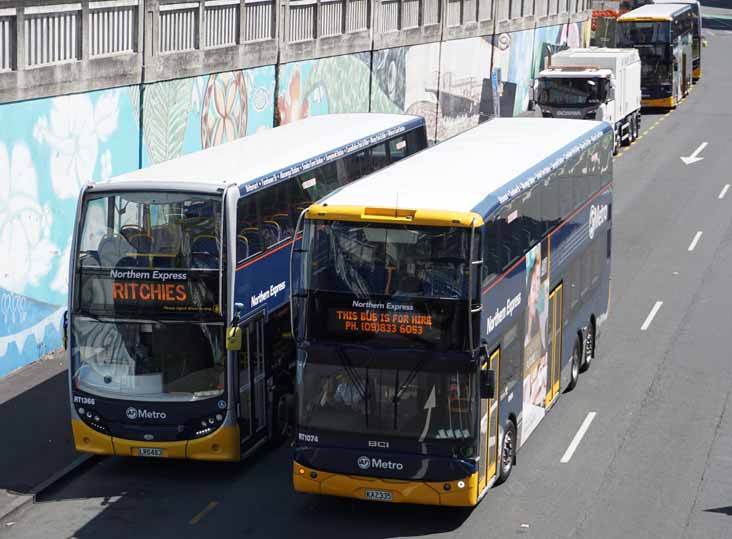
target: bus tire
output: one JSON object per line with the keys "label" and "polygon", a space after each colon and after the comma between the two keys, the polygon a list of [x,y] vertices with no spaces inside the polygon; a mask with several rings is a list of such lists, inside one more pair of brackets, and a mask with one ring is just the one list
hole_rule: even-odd
{"label": "bus tire", "polygon": [[580,371],[583,372],[589,369],[595,353],[595,328],[591,320],[588,324],[585,334],[581,366]]}
{"label": "bus tire", "polygon": [[290,421],[291,417],[290,411],[293,405],[293,396],[284,387],[276,387],[273,393],[271,412],[271,435],[270,440],[273,445],[279,445],[288,438],[290,431],[291,425]]}
{"label": "bus tire", "polygon": [[498,464],[498,474],[495,485],[498,485],[505,482],[510,475],[515,463],[516,451],[516,428],[513,422],[509,420],[504,427],[504,434],[501,443],[501,447],[500,458]]}
{"label": "bus tire", "polygon": [[580,366],[580,355],[581,347],[579,341],[580,340],[576,340],[572,355],[570,361],[570,379],[566,389],[566,391],[572,391],[576,386],[579,378]]}

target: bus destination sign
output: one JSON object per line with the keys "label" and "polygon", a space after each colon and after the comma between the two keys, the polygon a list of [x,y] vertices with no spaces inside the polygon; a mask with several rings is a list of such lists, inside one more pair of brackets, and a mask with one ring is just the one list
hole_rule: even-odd
{"label": "bus destination sign", "polygon": [[127,269],[121,270],[112,269],[110,273],[112,280],[112,299],[115,305],[126,304],[140,304],[164,311],[187,312],[216,311],[216,306],[207,305],[198,298],[203,295],[196,292],[196,281],[189,278],[188,271],[144,270]]}
{"label": "bus destination sign", "polygon": [[119,313],[154,313],[158,312],[177,313],[218,313],[217,295],[218,283],[217,272],[191,272],[187,270],[145,269],[124,268],[118,269],[89,271],[85,269],[81,274],[81,290],[80,301],[85,307],[95,311],[113,311]]}
{"label": "bus destination sign", "polygon": [[335,308],[329,311],[328,321],[330,330],[347,333],[364,333],[410,335],[420,336],[433,328],[432,316],[406,312],[380,312],[356,308],[348,309]]}

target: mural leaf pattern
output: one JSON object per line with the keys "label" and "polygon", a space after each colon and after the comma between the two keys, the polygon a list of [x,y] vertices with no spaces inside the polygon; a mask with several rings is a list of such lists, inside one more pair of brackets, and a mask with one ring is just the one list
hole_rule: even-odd
{"label": "mural leaf pattern", "polygon": [[328,89],[329,107],[329,113],[364,112],[369,111],[368,90],[370,83],[370,72],[367,61],[359,61],[352,55],[341,56],[323,59],[316,62],[306,82],[303,94],[307,96],[316,87],[320,85]]}
{"label": "mural leaf pattern", "polygon": [[150,159],[150,164],[156,164],[180,156],[183,148],[188,120],[193,80],[189,78],[154,84],[146,87],[143,106],[144,122],[143,135]]}

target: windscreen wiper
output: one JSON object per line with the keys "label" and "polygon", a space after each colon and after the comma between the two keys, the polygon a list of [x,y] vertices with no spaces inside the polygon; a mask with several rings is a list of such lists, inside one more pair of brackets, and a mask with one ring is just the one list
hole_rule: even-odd
{"label": "windscreen wiper", "polygon": [[406,390],[411,384],[420,370],[429,355],[424,353],[421,358],[412,370],[408,374],[404,384],[400,385],[399,386],[398,369],[396,374],[395,387],[396,391],[393,399],[392,399],[394,406],[394,429],[398,429],[398,404],[402,396]]}
{"label": "windscreen wiper", "polygon": [[336,349],[344,370],[348,376],[364,402],[365,418],[367,427],[369,420],[368,391],[368,378],[363,384],[361,381],[357,371],[352,365],[344,349],[344,345],[337,345]]}

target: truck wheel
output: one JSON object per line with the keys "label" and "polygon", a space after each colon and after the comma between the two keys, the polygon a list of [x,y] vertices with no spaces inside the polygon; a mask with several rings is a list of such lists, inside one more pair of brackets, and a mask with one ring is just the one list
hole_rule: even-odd
{"label": "truck wheel", "polygon": [[629,123],[630,133],[630,139],[631,143],[635,142],[637,140],[638,136],[637,125],[636,120],[634,114],[630,119]]}
{"label": "truck wheel", "polygon": [[624,127],[621,131],[625,131],[626,138],[622,138],[622,135],[621,138],[621,144],[624,146],[629,146],[632,142],[632,130],[630,122],[629,122],[624,125]]}

